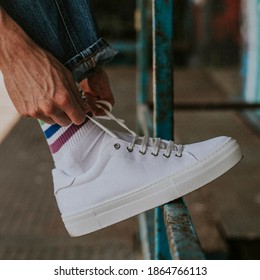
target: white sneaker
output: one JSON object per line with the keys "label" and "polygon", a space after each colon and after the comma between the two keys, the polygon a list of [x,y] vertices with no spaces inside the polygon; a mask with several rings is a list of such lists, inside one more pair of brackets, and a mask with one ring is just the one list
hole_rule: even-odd
{"label": "white sneaker", "polygon": [[167,141],[156,138],[137,137],[135,133],[131,131],[119,120],[114,117],[110,112],[105,110],[109,118],[113,119],[128,130],[131,134],[112,132],[106,129],[92,118],[89,118],[104,129],[106,134],[104,138],[95,164],[88,172],[77,177],[70,177],[60,170],[54,169],[53,174],[55,194],[64,224],[71,236],[80,236],[103,228],[183,196],[188,193],[193,191],[215,179],[233,167],[241,158],[240,148],[236,141],[228,137],[222,136],[198,143],[186,145],[177,145],[171,141]]}

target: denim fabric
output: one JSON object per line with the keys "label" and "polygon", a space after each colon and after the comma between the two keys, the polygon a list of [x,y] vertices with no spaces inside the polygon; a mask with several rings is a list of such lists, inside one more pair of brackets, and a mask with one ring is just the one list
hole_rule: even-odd
{"label": "denim fabric", "polygon": [[51,53],[68,68],[72,71],[73,76],[76,81],[80,81],[87,76],[97,68],[112,58],[117,53],[104,39],[100,37],[91,9],[90,0],[7,0],[0,0],[0,4],[6,11],[25,31],[38,45]]}

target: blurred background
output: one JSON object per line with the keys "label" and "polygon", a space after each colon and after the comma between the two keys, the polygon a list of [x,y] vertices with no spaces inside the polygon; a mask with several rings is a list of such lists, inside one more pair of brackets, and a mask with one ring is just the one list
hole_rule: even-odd
{"label": "blurred background", "polygon": [[[260,259],[260,167],[259,110],[251,108],[260,103],[260,1],[232,0],[174,0],[174,96],[175,104],[179,104],[174,113],[174,121],[175,141],[181,143],[190,143],[221,135],[228,135],[238,140],[245,158],[240,163],[224,176],[185,197],[203,249],[208,259]],[[1,76],[0,85],[0,106],[2,118],[0,128],[0,259],[143,259],[138,221],[136,217],[83,237],[70,238],[64,228],[53,196],[51,172],[53,165],[49,151],[37,121],[19,118],[8,97]],[[137,68],[136,50],[137,44],[138,14],[134,0],[93,0],[93,8],[102,36],[120,52],[105,68],[109,76],[116,101],[114,114],[124,119],[131,129],[137,130],[136,108]],[[147,3],[147,32],[148,42],[146,51],[148,55],[149,67],[149,102],[152,103],[152,37],[151,28],[152,16],[151,1]]]}

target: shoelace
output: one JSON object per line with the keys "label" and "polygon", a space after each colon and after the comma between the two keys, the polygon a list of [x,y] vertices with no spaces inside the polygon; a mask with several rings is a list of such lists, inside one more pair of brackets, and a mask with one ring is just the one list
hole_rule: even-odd
{"label": "shoelace", "polygon": [[[112,105],[108,102],[103,100],[98,100],[96,106],[101,109],[105,112],[106,116],[100,116],[92,117],[87,115],[88,118],[102,129],[107,133],[114,138],[119,138],[110,130],[97,121],[97,119],[113,120],[119,125],[126,130],[133,136],[133,140],[129,144],[127,148],[128,151],[131,152],[133,151],[135,145],[141,140],[140,148],[139,151],[141,154],[145,154],[149,143],[149,139],[152,139],[152,146],[153,148],[152,155],[157,156],[161,147],[166,142],[162,142],[160,138],[150,138],[146,136],[140,137],[133,131],[126,126],[123,120],[116,117],[111,113],[112,109]],[[183,145],[178,145],[174,143],[176,142],[169,140],[167,146],[163,155],[164,157],[169,158],[172,151],[176,151],[175,155],[178,157],[182,157]],[[109,110],[105,109],[106,106]]]}

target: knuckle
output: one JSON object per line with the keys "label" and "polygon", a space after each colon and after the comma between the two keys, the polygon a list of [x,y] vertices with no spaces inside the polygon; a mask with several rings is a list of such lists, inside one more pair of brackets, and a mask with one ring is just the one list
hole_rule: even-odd
{"label": "knuckle", "polygon": [[43,109],[44,114],[47,116],[52,116],[55,112],[55,106],[53,105],[46,105]]}
{"label": "knuckle", "polygon": [[69,97],[65,95],[60,95],[57,99],[57,104],[61,107],[67,107],[70,103]]}
{"label": "knuckle", "polygon": [[37,118],[41,115],[40,114],[39,110],[31,110],[29,111],[25,111],[19,112],[20,115],[25,118]]}

